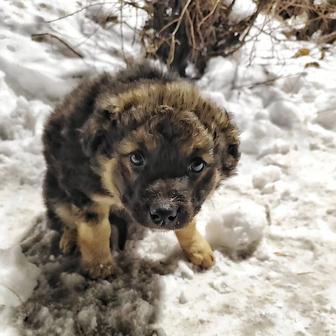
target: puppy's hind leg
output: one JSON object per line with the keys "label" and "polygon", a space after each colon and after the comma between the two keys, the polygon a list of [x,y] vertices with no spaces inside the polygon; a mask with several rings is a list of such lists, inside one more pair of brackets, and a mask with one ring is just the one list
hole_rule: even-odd
{"label": "puppy's hind leg", "polygon": [[210,268],[214,263],[214,256],[211,248],[209,244],[203,236],[197,231],[195,218],[191,223],[184,228],[175,231],[175,233],[181,246],[187,257],[194,265],[199,266],[205,268]]}

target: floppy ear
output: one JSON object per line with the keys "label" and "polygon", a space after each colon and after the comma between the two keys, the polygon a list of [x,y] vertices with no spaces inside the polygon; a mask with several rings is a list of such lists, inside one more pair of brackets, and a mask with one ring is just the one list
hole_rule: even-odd
{"label": "floppy ear", "polygon": [[112,153],[112,144],[114,129],[117,125],[117,121],[113,117],[113,113],[106,109],[95,111],[84,124],[80,131],[80,140],[83,151],[86,156],[90,157],[98,152],[108,154]]}
{"label": "floppy ear", "polygon": [[224,176],[230,176],[234,174],[238,163],[240,158],[239,144],[239,135],[238,130],[232,122],[230,117],[228,113],[224,113],[226,114],[226,122],[218,124],[214,131],[214,139],[216,151],[219,155],[221,163],[221,169]]}

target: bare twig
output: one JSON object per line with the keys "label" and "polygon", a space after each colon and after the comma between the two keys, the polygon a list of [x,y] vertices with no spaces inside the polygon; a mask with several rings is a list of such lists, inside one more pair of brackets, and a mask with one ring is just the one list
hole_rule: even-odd
{"label": "bare twig", "polygon": [[121,19],[120,26],[121,45],[122,54],[125,56],[124,47],[124,40],[123,23],[123,14],[124,0],[120,0],[120,15]]}
{"label": "bare twig", "polygon": [[318,39],[318,43],[323,44],[331,43],[332,42],[336,40],[336,32],[335,32],[322,36]]}
{"label": "bare twig", "polygon": [[222,0],[217,0],[216,3],[213,8],[208,15],[207,15],[203,18],[199,24],[199,27],[201,27],[206,20],[207,20],[213,15],[217,8],[219,3]]}
{"label": "bare twig", "polygon": [[236,1],[237,0],[232,0],[232,1],[228,8],[228,14],[229,16],[232,11],[234,5]]}
{"label": "bare twig", "polygon": [[184,6],[181,13],[176,26],[173,32],[172,31],[172,35],[175,35],[180,27],[181,24],[185,13],[187,9],[190,4],[191,0],[188,0],[186,4]]}
{"label": "bare twig", "polygon": [[191,1],[192,0],[188,0],[184,6],[181,13],[179,17],[175,28],[171,35],[171,40],[169,52],[167,60],[167,64],[170,65],[173,61],[175,53],[175,46],[177,42],[176,39],[176,34],[180,27],[185,14],[188,7]]}
{"label": "bare twig", "polygon": [[75,11],[65,15],[57,18],[57,19],[50,20],[44,21],[47,23],[52,23],[57,21],[62,20],[77,14],[89,8],[97,6],[102,6],[108,4],[117,4],[114,2],[98,2],[100,3],[96,3],[85,6]]}
{"label": "bare twig", "polygon": [[288,75],[280,76],[276,76],[271,78],[264,81],[257,82],[250,84],[246,85],[234,86],[233,89],[240,89],[245,88],[252,89],[259,86],[263,86],[272,84],[276,81],[280,79],[295,77],[300,76],[304,74],[304,72],[299,72],[297,73]]}
{"label": "bare twig", "polygon": [[33,40],[38,41],[36,40],[41,40],[46,37],[48,37],[54,39],[55,39],[63,45],[68,49],[74,54],[80,58],[83,58],[83,55],[79,52],[77,51],[66,42],[62,39],[56,35],[51,33],[41,33],[39,34],[32,34],[31,36]]}
{"label": "bare twig", "polygon": [[[92,7],[101,6],[111,4],[116,5],[120,2],[117,0],[116,1],[112,1],[100,2],[88,5],[81,8],[77,10],[72,12],[65,15],[52,20],[48,20],[44,22],[48,23],[52,23],[57,21],[62,20],[77,14]],[[139,5],[134,1],[124,1],[124,5],[128,5],[133,7],[139,9],[145,10],[145,8]]]}
{"label": "bare twig", "polygon": [[159,34],[159,35],[172,25],[180,20],[178,19],[180,18],[176,18],[174,19],[169,22],[164,26],[160,29]]}

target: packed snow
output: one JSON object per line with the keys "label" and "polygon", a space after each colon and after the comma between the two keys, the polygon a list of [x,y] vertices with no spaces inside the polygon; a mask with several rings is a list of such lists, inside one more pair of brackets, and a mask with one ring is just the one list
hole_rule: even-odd
{"label": "packed snow", "polygon": [[264,207],[250,200],[242,198],[225,205],[224,209],[220,209],[220,204],[215,204],[214,215],[209,214],[206,219],[208,223],[206,227],[206,237],[213,247],[222,249],[233,258],[243,257],[253,252],[263,237],[263,232],[267,225],[267,220],[266,211]]}
{"label": "packed snow", "polygon": [[[336,229],[335,195],[336,191],[336,47],[331,45],[322,52],[320,47],[312,43],[286,40],[277,24],[258,19],[257,26],[278,31],[272,35],[252,29],[250,42],[229,58],[216,57],[209,61],[204,76],[197,82],[203,93],[230,111],[240,130],[242,156],[236,176],[225,182],[218,192],[204,206],[198,218],[199,229],[209,240],[215,250],[216,265],[208,271],[200,271],[185,259],[172,232],[157,232],[135,227],[124,251],[114,251],[118,266],[117,273],[112,279],[95,281],[85,278],[80,271],[77,255],[66,257],[59,255],[56,248],[59,233],[46,228],[45,211],[41,195],[41,184],[45,168],[42,153],[41,136],[44,122],[55,106],[76,84],[83,76],[105,71],[113,72],[125,66],[122,56],[141,58],[141,49],[128,25],[100,22],[100,18],[117,13],[119,7],[112,2],[86,7],[89,3],[82,1],[17,1],[3,1],[0,11],[0,309],[0,336],[34,335],[167,335],[171,336],[190,335],[222,336],[271,335],[319,336],[336,335],[336,277],[335,273]],[[124,13],[129,25],[139,27],[144,19],[139,12],[137,18],[131,10]],[[253,9],[253,1],[244,10],[240,9],[243,1],[236,1],[235,14],[238,20]],[[308,56],[293,57],[303,47],[312,50]],[[57,36],[72,46],[72,51],[51,35]],[[310,62],[317,62],[319,67],[306,67]]]}

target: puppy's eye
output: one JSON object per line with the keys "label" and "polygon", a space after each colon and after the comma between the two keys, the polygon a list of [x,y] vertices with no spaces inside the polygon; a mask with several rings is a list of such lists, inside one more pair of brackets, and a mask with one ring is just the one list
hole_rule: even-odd
{"label": "puppy's eye", "polygon": [[197,158],[192,160],[189,166],[189,170],[193,173],[199,173],[203,170],[205,166],[205,162],[200,158]]}
{"label": "puppy's eye", "polygon": [[144,165],[145,161],[143,154],[140,152],[135,152],[130,154],[130,160],[133,165],[139,167]]}

